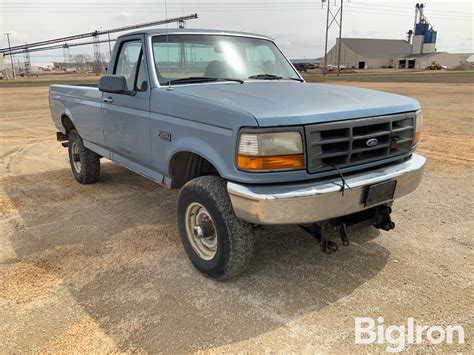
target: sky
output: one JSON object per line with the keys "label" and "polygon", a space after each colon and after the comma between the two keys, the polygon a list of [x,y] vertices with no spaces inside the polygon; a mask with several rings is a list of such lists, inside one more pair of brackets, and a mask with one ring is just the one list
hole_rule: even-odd
{"label": "sky", "polygon": [[[323,4],[319,0],[167,0],[167,17],[175,17],[184,14],[198,13],[199,19],[187,21],[187,28],[219,29],[252,32],[268,35],[274,39],[289,58],[317,58],[324,54],[326,11],[327,2]],[[11,46],[92,31],[96,29],[106,29],[163,19],[166,17],[165,0],[100,0],[0,0],[0,28],[1,36],[0,47],[8,47],[5,32],[11,32]],[[404,39],[408,30],[413,28],[415,1],[360,0],[344,0],[342,37]],[[474,8],[472,0],[425,0],[425,15],[438,32],[437,50],[455,53],[474,52]],[[31,53],[32,63],[44,63],[63,60],[62,50]],[[71,48],[71,54],[92,54],[92,46]],[[337,33],[335,25],[329,34],[329,49],[335,42]],[[330,9],[336,12],[335,0],[330,0]],[[101,50],[108,54],[108,44],[101,44]],[[23,60],[21,54],[18,59]]]}

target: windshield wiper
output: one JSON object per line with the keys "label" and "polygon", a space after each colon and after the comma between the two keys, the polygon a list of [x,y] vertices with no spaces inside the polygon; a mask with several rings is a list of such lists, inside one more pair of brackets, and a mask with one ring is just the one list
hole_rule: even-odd
{"label": "windshield wiper", "polygon": [[290,77],[285,79],[290,80],[292,80],[302,82],[304,82],[304,80],[300,78]]}
{"label": "windshield wiper", "polygon": [[243,80],[231,78],[220,78],[200,77],[187,77],[183,78],[175,79],[168,81],[167,85],[171,84],[188,83],[213,82],[222,81],[234,81],[243,84],[244,82]]}
{"label": "windshield wiper", "polygon": [[249,79],[253,79],[270,80],[280,80],[284,78],[281,76],[270,74],[258,74],[256,75],[249,76]]}
{"label": "windshield wiper", "polygon": [[244,80],[239,79],[235,78],[218,78],[217,81],[232,81],[237,82],[243,84],[244,84]]}

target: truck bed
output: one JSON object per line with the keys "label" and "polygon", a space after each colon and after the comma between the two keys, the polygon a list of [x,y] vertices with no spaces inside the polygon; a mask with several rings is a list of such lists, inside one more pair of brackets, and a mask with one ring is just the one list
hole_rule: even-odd
{"label": "truck bed", "polygon": [[65,113],[72,121],[74,125],[84,139],[91,142],[104,143],[104,139],[102,129],[102,119],[101,115],[102,101],[102,94],[98,89],[98,84],[77,84],[73,85],[50,85],[49,96],[52,118],[57,130],[65,134],[67,133],[62,122]]}

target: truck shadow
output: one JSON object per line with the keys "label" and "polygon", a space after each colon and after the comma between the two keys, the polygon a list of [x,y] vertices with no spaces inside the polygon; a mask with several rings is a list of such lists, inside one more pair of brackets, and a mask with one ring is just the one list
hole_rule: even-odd
{"label": "truck shadow", "polygon": [[[353,230],[351,235],[357,244],[342,248],[334,255],[322,255],[316,241],[296,226],[267,227],[258,232],[255,255],[248,271],[238,280],[220,283],[202,276],[189,263],[180,245],[175,216],[176,192],[166,190],[122,168],[105,163],[100,183],[83,187],[74,181],[68,169],[4,178],[2,182],[12,208],[19,216],[10,240],[15,256],[2,262],[9,267],[26,263],[60,280],[79,307],[84,310],[113,341],[119,350],[171,351],[182,352],[209,348],[252,339],[269,331],[290,325],[292,321],[315,312],[349,295],[360,286],[378,274],[388,261],[390,251],[371,241],[380,234],[375,229]],[[55,336],[60,338],[72,321],[66,314],[58,314],[50,329],[60,329]],[[35,330],[35,324],[23,324],[24,329]],[[30,282],[24,274],[21,281],[9,280],[8,282]]]}

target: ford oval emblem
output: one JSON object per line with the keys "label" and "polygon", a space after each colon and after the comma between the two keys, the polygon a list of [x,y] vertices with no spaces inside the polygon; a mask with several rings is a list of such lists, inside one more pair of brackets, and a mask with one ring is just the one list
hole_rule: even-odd
{"label": "ford oval emblem", "polygon": [[373,147],[375,146],[379,143],[378,139],[374,138],[372,138],[366,141],[366,145],[369,147]]}

